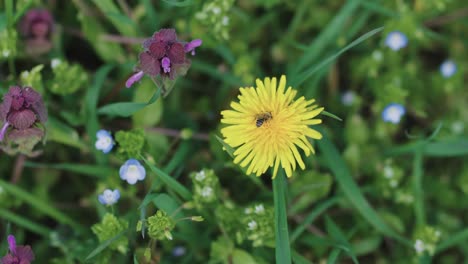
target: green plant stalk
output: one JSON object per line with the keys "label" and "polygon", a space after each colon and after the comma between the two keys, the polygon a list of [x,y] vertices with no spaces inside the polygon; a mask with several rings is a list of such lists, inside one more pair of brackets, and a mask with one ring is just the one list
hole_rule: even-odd
{"label": "green plant stalk", "polygon": [[286,199],[285,195],[287,186],[286,187],[285,175],[283,170],[279,170],[277,177],[273,181],[274,204],[275,216],[275,249],[276,263],[286,264],[291,263],[291,256],[289,238],[287,218],[286,205]]}
{"label": "green plant stalk", "polygon": [[414,209],[417,227],[421,227],[425,225],[425,213],[423,197],[424,196],[422,186],[422,181],[423,173],[422,169],[423,153],[422,149],[415,153],[413,164],[413,173],[412,177],[413,189],[413,194],[415,198]]}

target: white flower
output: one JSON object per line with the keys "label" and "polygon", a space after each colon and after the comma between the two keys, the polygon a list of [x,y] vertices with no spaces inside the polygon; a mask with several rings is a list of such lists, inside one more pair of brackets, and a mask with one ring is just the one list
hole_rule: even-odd
{"label": "white flower", "polygon": [[5,58],[9,57],[10,53],[10,51],[8,50],[3,50],[2,54],[4,58],[5,56]]}
{"label": "white flower", "polygon": [[443,77],[448,78],[455,74],[457,70],[457,67],[455,63],[451,60],[445,60],[440,66],[440,71]]}
{"label": "white flower", "polygon": [[415,242],[414,247],[415,249],[418,254],[421,253],[425,250],[425,246],[423,241],[419,239],[418,238]]}
{"label": "white flower", "polygon": [[381,61],[383,59],[383,55],[381,51],[377,50],[375,50],[372,54],[372,58],[376,61]]}
{"label": "white flower", "polygon": [[51,60],[51,68],[53,69],[60,65],[61,64],[61,60],[57,58],[55,58]]}
{"label": "white flower", "polygon": [[251,214],[252,213],[252,209],[250,208],[245,208],[244,213],[247,214]]}
{"label": "white flower", "polygon": [[137,160],[133,159],[128,159],[120,168],[120,172],[119,170],[120,177],[122,180],[126,180],[129,184],[134,184],[139,180],[144,180],[146,176],[146,171],[144,167]]}
{"label": "white flower", "polygon": [[257,227],[257,225],[256,221],[253,220],[249,222],[248,225],[249,229],[252,230],[256,229]]}
{"label": "white flower", "polygon": [[229,25],[229,17],[227,16],[223,16],[222,21],[222,25],[226,26]]}
{"label": "white flower", "polygon": [[255,208],[255,213],[259,214],[264,212],[264,207],[261,203],[260,205],[256,205]]}
{"label": "white flower", "polygon": [[198,181],[201,181],[205,179],[206,177],[204,170],[203,170],[199,172],[195,175],[195,179]]}
{"label": "white flower", "polygon": [[400,104],[394,103],[390,103],[392,104],[387,105],[382,112],[382,117],[383,121],[388,122],[395,124],[397,124],[400,122],[401,118],[405,113],[406,112],[404,106]]}
{"label": "white flower", "polygon": [[120,193],[118,189],[116,189],[113,191],[109,189],[105,189],[107,190],[104,190],[103,194],[99,195],[98,198],[99,202],[104,205],[112,205],[116,203],[119,199],[120,197]]}
{"label": "white flower", "polygon": [[205,197],[211,196],[211,195],[213,191],[211,187],[207,186],[203,188],[201,192],[201,194],[204,198]]}
{"label": "white flower", "polygon": [[213,7],[212,10],[213,13],[217,15],[218,14],[220,14],[221,10],[219,7]]}
{"label": "white flower", "polygon": [[109,132],[105,130],[99,130],[96,134],[97,140],[95,144],[96,149],[103,151],[103,153],[107,153],[111,151],[115,143],[110,133],[111,132]]}
{"label": "white flower", "polygon": [[388,34],[385,40],[385,45],[389,47],[391,49],[395,51],[397,51],[402,48],[403,48],[407,45],[408,41],[407,37],[401,32],[397,31],[393,31]]}
{"label": "white flower", "polygon": [[394,175],[394,171],[392,167],[387,165],[386,166],[385,165],[383,169],[384,175],[384,177],[389,179],[393,177]]}
{"label": "white flower", "polygon": [[398,181],[394,180],[391,180],[390,182],[390,186],[394,188],[398,186]]}

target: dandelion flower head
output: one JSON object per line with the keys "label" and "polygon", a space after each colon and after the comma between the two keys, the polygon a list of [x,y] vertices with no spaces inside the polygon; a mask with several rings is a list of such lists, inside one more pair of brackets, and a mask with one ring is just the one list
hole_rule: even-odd
{"label": "dandelion flower head", "polygon": [[264,81],[256,79],[256,87],[240,88],[239,102],[231,102],[232,110],[221,111],[222,118],[221,123],[228,125],[221,130],[225,143],[234,148],[234,163],[240,163],[241,168],[248,166],[247,174],[255,173],[258,177],[266,172],[268,168],[273,167],[273,178],[275,178],[280,165],[285,171],[287,176],[291,177],[298,164],[301,169],[305,169],[305,165],[299,152],[298,147],[308,156],[315,151],[308,139],[321,139],[323,135],[308,126],[321,124],[322,120],[314,118],[323,111],[323,107],[319,108],[314,104],[315,100],[306,100],[303,96],[295,100],[297,91],[290,87],[286,88],[286,78],[283,74],[278,83],[276,78],[265,78]]}

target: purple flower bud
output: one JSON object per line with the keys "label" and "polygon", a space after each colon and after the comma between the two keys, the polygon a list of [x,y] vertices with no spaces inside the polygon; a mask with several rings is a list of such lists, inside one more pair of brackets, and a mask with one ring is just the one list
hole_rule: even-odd
{"label": "purple flower bud", "polygon": [[35,258],[34,254],[32,251],[31,247],[28,245],[24,246],[20,245],[18,246],[17,247],[15,238],[13,235],[9,235],[7,239],[9,246],[9,251],[5,256],[0,259],[0,263],[5,264],[30,264],[32,260],[36,259]]}
{"label": "purple flower bud", "polygon": [[140,81],[144,74],[144,72],[142,71],[140,71],[136,73],[131,76],[126,82],[126,87],[129,88],[136,82]]}
{"label": "purple flower bud", "polygon": [[14,255],[16,252],[16,241],[14,236],[12,235],[8,235],[7,239],[9,247],[10,253],[11,251]]}
{"label": "purple flower bud", "polygon": [[195,55],[195,48],[196,48],[202,45],[202,40],[200,39],[195,39],[190,42],[185,44],[184,49],[186,53],[191,52],[192,55]]}

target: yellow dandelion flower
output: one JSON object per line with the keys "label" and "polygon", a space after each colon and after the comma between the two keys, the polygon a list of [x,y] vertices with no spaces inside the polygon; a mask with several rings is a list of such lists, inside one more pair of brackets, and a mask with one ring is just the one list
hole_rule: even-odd
{"label": "yellow dandelion flower", "polygon": [[265,78],[263,82],[259,79],[256,80],[256,87],[240,88],[239,102],[231,102],[231,110],[225,110],[221,112],[222,118],[221,123],[228,125],[221,130],[225,143],[234,148],[234,163],[244,167],[248,166],[247,174],[254,173],[258,176],[262,175],[270,167],[274,167],[272,178],[276,177],[279,165],[285,170],[287,176],[291,177],[297,163],[301,169],[305,169],[305,165],[297,148],[304,150],[306,157],[315,152],[307,138],[321,139],[323,135],[308,126],[322,123],[322,119],[313,119],[323,111],[324,107],[318,108],[313,104],[316,100],[306,100],[303,96],[295,100],[297,91],[290,87],[286,88],[286,77],[282,75],[277,85],[277,78]]}

